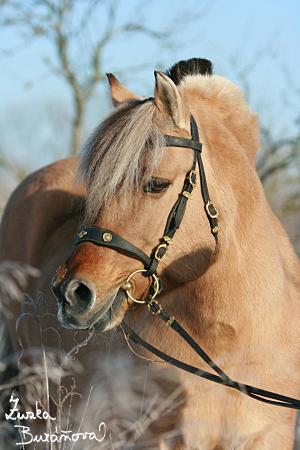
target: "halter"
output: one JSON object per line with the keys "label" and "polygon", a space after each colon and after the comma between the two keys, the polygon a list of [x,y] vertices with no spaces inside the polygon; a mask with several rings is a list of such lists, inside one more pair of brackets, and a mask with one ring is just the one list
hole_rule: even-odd
{"label": "halter", "polygon": [[130,242],[110,230],[104,229],[97,227],[86,227],[77,235],[75,243],[77,245],[84,242],[91,242],[99,246],[110,248],[120,252],[134,259],[138,260],[144,264],[144,270],[143,275],[150,277],[156,273],[159,262],[166,257],[169,247],[173,242],[172,240],[176,232],[180,227],[185,211],[188,200],[192,197],[192,192],[196,184],[196,168],[197,162],[199,167],[201,191],[204,203],[204,207],[210,226],[212,234],[216,237],[219,229],[217,220],[218,212],[214,204],[210,199],[203,162],[201,157],[202,145],[199,140],[198,129],[195,120],[191,114],[190,124],[192,140],[168,135],[164,135],[165,143],[166,147],[175,147],[188,148],[193,150],[193,163],[191,169],[187,172],[182,189],[178,197],[169,214],[166,224],[163,237],[159,240],[159,244],[154,248],[149,256]]}
{"label": "halter", "polygon": [[[142,339],[128,325],[123,322],[123,327],[131,340],[170,364],[183,370],[216,383],[221,384],[239,391],[257,400],[270,404],[300,410],[300,400],[251,386],[232,380],[222,369],[218,367],[184,328],[180,325],[178,321],[163,308],[156,299],[163,289],[157,273],[158,264],[166,257],[169,247],[173,242],[173,238],[183,219],[187,203],[190,198],[195,187],[197,174],[196,169],[198,163],[201,192],[204,204],[204,209],[210,226],[211,232],[216,240],[219,230],[218,219],[218,211],[210,198],[202,156],[202,145],[199,139],[198,129],[195,120],[191,114],[190,119],[191,139],[164,134],[165,146],[187,148],[193,150],[193,163],[191,168],[186,174],[182,189],[168,216],[163,237],[159,240],[159,244],[154,248],[149,256],[130,242],[110,230],[88,225],[79,232],[75,239],[75,245],[87,242],[103,247],[109,248],[143,263],[144,269],[136,270],[129,275],[122,287],[133,302],[141,304],[146,304],[151,312],[165,323],[167,327],[171,328],[213,369],[216,374],[211,373],[190,365],[163,352]],[[131,279],[139,273],[150,279],[151,283],[145,299],[137,299],[133,297]]]}

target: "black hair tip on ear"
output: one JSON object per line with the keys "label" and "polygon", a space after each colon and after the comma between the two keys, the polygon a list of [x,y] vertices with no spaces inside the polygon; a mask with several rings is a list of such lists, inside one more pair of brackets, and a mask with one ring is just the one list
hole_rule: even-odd
{"label": "black hair tip on ear", "polygon": [[166,73],[173,81],[177,86],[187,75],[201,75],[208,76],[212,75],[213,71],[213,66],[211,61],[203,58],[192,58],[188,60],[183,60],[178,62],[171,67]]}
{"label": "black hair tip on ear", "polygon": [[160,70],[154,70],[154,76],[156,80],[158,76],[162,76],[162,77],[166,76],[164,77],[168,76],[168,74]]}

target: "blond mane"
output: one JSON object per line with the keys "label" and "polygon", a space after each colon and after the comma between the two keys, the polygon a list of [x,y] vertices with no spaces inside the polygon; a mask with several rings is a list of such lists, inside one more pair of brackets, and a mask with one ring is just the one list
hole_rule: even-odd
{"label": "blond mane", "polygon": [[[123,201],[132,200],[131,194],[139,185],[142,179],[146,181],[159,164],[163,142],[163,138],[153,119],[156,108],[150,98],[146,101],[132,101],[123,105],[118,108],[104,120],[91,136],[83,150],[83,154],[79,170],[79,176],[84,180],[88,194],[86,203],[85,218],[89,223],[93,223],[107,203],[118,194],[122,194]],[[147,155],[147,164],[144,163]]]}

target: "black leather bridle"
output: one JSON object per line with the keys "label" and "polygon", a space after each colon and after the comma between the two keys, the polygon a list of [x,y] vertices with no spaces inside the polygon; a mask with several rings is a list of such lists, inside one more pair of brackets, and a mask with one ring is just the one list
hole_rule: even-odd
{"label": "black leather bridle", "polygon": [[[162,289],[160,281],[157,275],[157,269],[159,262],[165,258],[170,244],[183,219],[188,199],[190,199],[195,186],[197,174],[196,169],[198,163],[201,191],[205,210],[210,226],[211,231],[216,240],[219,230],[218,219],[218,212],[214,204],[210,199],[202,157],[202,145],[199,139],[198,129],[195,119],[190,115],[191,139],[167,135],[164,135],[165,146],[180,147],[192,149],[194,157],[192,167],[186,175],[183,186],[178,198],[170,212],[166,224],[164,234],[159,243],[152,251],[150,257],[141,250],[128,241],[109,230],[89,225],[79,232],[75,240],[75,246],[85,242],[90,242],[96,245],[112,249],[143,263],[144,269],[131,273],[122,287],[126,292],[129,298],[138,303],[146,304],[151,312],[162,320],[168,327],[173,329],[210,367],[216,374],[211,373],[190,365],[167,354],[145,341],[139,336],[124,322],[122,326],[131,340],[141,346],[168,363],[192,374],[237,390],[257,400],[271,404],[300,410],[300,400],[258,388],[232,380],[223,370],[219,368],[176,319],[163,308],[156,299]],[[134,298],[131,292],[132,288],[131,279],[139,272],[152,281],[146,297],[141,300]]]}

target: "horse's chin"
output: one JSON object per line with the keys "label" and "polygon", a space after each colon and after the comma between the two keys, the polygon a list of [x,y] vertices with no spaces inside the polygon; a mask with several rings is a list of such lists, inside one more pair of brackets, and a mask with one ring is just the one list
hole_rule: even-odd
{"label": "horse's chin", "polygon": [[126,295],[123,290],[119,289],[116,295],[111,298],[100,311],[91,314],[87,317],[74,316],[68,312],[64,306],[60,304],[58,307],[57,318],[63,328],[75,330],[86,330],[93,329],[102,332],[114,329],[122,322],[127,308],[123,308],[126,301]]}

